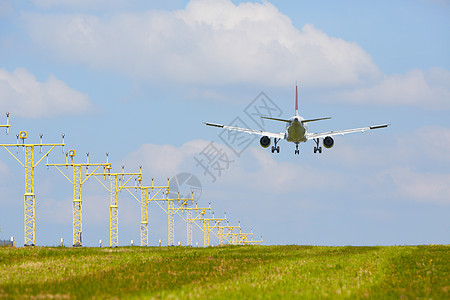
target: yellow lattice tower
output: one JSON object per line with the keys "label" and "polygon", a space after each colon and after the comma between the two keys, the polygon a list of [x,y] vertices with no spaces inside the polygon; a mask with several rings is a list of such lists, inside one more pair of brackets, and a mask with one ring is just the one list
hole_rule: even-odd
{"label": "yellow lattice tower", "polygon": [[[215,218],[214,215],[214,211],[212,214],[212,218],[204,218],[202,219],[203,223],[204,237],[204,247],[208,247],[209,245],[209,234],[211,231],[213,229],[220,225],[220,222],[225,221],[226,221],[226,217],[224,218]],[[210,223],[210,222],[212,222],[215,224],[211,226]]]}
{"label": "yellow lattice tower", "polygon": [[[240,221],[238,222],[238,226],[236,226],[228,232],[227,237],[231,238],[229,240],[230,244],[234,245],[238,245],[240,242],[240,234],[242,233],[240,225]],[[235,232],[232,231],[236,229],[239,229],[239,233]]]}
{"label": "yellow lattice tower", "polygon": [[[206,212],[211,212],[211,206],[209,202],[209,207],[205,208],[199,208],[196,203],[196,207],[183,207],[182,210],[186,212],[187,216],[186,218],[187,232],[187,244],[188,246],[192,246],[192,232],[193,224],[196,220],[200,220],[203,219]],[[198,213],[194,218],[193,216],[193,212]]]}
{"label": "yellow lattice tower", "polygon": [[228,221],[226,215],[226,211],[224,214],[224,219],[226,220],[222,220],[226,222],[227,225],[220,225],[220,222],[212,228],[211,229],[211,230],[216,229],[217,231],[216,237],[217,236],[219,240],[219,246],[225,245],[224,244],[224,230],[227,226],[228,225]]}
{"label": "yellow lattice tower", "polygon": [[[241,244],[259,245],[261,245],[263,241],[262,237],[261,235],[261,240],[253,240],[253,235],[252,230],[251,228],[251,232],[246,234],[242,234],[241,232]],[[247,238],[250,237],[250,239]]]}
{"label": "yellow lattice tower", "polygon": [[[154,186],[153,184],[154,180],[152,178],[152,186],[144,187],[143,186],[137,187],[126,187],[127,189],[136,188],[141,189],[141,200],[137,199],[135,195],[130,192],[130,193],[137,201],[141,203],[141,245],[145,245],[148,246],[148,209],[147,205],[152,201],[157,203],[164,211],[168,216],[168,246],[174,246],[174,217],[179,211],[183,211],[188,205],[194,201],[193,194],[192,194],[191,198],[179,198],[179,192],[177,198],[169,198],[169,192],[170,188],[169,183],[170,179],[168,177],[168,186]],[[166,210],[158,203],[167,201],[168,205],[168,209]],[[181,203],[180,207],[175,208],[175,202]],[[161,199],[156,197],[162,195]]]}
{"label": "yellow lattice tower", "polygon": [[[61,146],[64,153],[64,133],[62,136],[62,143],[44,144],[42,141],[43,134],[40,135],[40,144],[26,144],[25,141],[27,138],[27,131],[20,131],[20,133],[16,135],[17,139],[16,144],[0,144],[3,147],[24,167],[25,173],[25,182],[24,205],[24,233],[25,237],[24,242],[25,246],[35,246],[35,204],[34,181],[34,170],[46,156],[48,157],[49,153],[57,146]],[[16,147],[18,154],[20,146],[25,153],[25,159],[23,163],[7,148],[10,147]],[[40,153],[42,153],[43,147],[51,147],[36,163],[34,152],[35,147],[40,147]],[[20,138],[23,143],[18,143]],[[7,126],[7,131],[9,127],[9,121]]]}
{"label": "yellow lattice tower", "polygon": [[[140,224],[140,232],[141,246],[149,246],[148,237],[148,205],[153,201],[166,201],[166,198],[157,198],[157,196],[163,195],[167,196],[169,193],[169,179],[167,179],[168,183],[167,186],[154,186],[154,179],[152,178],[152,186],[142,186],[128,187],[124,187],[140,204],[141,211]],[[129,190],[133,188],[140,191],[140,200]]]}
{"label": "yellow lattice tower", "polygon": [[10,128],[9,119],[9,115],[10,115],[7,111],[6,116],[6,125],[0,125],[0,129],[2,127],[6,128],[6,132],[8,135],[9,131],[9,126]]}
{"label": "yellow lattice tower", "polygon": [[[174,236],[174,216],[176,213],[189,205],[189,202],[194,203],[193,192],[191,198],[179,198],[179,191],[178,193],[178,197],[176,198],[170,198],[169,199],[168,194],[166,199],[165,199],[168,203],[168,212],[167,210],[168,216],[168,244],[169,246],[173,246],[175,237]],[[175,208],[174,203],[176,201],[181,204],[178,208]]]}
{"label": "yellow lattice tower", "polygon": [[[251,229],[250,233],[242,233],[241,229],[239,233],[231,234],[229,235],[233,237],[233,238],[230,242],[231,244],[236,245],[255,244],[262,244],[263,240],[261,236],[261,240],[253,240],[253,236],[252,229]],[[251,237],[250,238],[250,239],[247,238]]]}
{"label": "yellow lattice tower", "polygon": [[263,239],[261,235],[261,240],[245,240],[244,239],[243,244],[258,245],[262,245],[263,241]]}
{"label": "yellow lattice tower", "polygon": [[146,245],[144,246],[149,246],[148,237],[148,205],[153,201],[160,201],[164,199],[156,198],[162,193],[163,197],[168,195],[170,191],[169,182],[169,177],[167,180],[168,183],[167,186],[154,186],[154,180],[152,177],[152,186],[150,187],[141,188],[141,229],[141,246]]}
{"label": "yellow lattice tower", "polygon": [[167,179],[168,183],[167,186],[153,186],[154,179],[152,177],[152,187],[146,187],[145,194],[145,199],[142,198],[142,189],[141,192],[141,245],[148,246],[148,205],[153,201],[159,201],[162,200],[156,197],[161,194],[168,196],[170,191],[169,182],[169,178]]}
{"label": "yellow lattice tower", "polygon": [[246,236],[250,234],[251,233],[242,233],[241,229],[239,227],[239,233],[235,233],[230,235],[234,238],[229,242],[234,245],[242,245],[245,244],[241,241],[246,238]]}
{"label": "yellow lattice tower", "polygon": [[[86,163],[74,163],[73,161],[75,154],[75,150],[69,150],[66,154],[66,163],[49,163],[47,158],[47,162],[46,167],[54,166],[68,181],[72,183],[73,187],[73,201],[72,205],[73,219],[73,246],[82,246],[82,206],[81,189],[83,184],[101,167],[105,169],[111,169],[112,165],[108,161],[108,156],[106,156],[106,163],[89,163],[89,153],[87,153],[87,159]],[[72,167],[73,171],[73,178],[72,180],[58,167]],[[82,176],[82,168],[86,167],[85,176]],[[93,171],[89,173],[89,167],[95,167]],[[68,161],[70,156],[70,162]]]}
{"label": "yellow lattice tower", "polygon": [[226,225],[222,226],[216,226],[218,239],[219,239],[219,246],[223,246],[225,243],[224,235],[226,234],[224,232]]}
{"label": "yellow lattice tower", "polygon": [[240,222],[239,221],[237,226],[229,225],[227,223],[227,233],[225,233],[224,238],[226,240],[231,244],[231,242],[229,238],[232,237],[233,231],[237,229],[241,230],[240,226]]}
{"label": "yellow lattice tower", "polygon": [[[142,178],[142,168],[140,167],[139,173],[128,173],[124,171],[124,166],[122,166],[122,173],[113,173],[109,172],[101,173],[95,173],[91,174],[110,192],[110,247],[118,247],[118,200],[118,192],[125,188],[132,179],[136,180],[134,184],[131,188],[136,188],[141,186]],[[110,181],[110,186],[109,188],[98,179],[98,176],[104,176],[104,178],[109,177]]]}
{"label": "yellow lattice tower", "polygon": [[224,245],[226,240],[227,241],[230,242],[228,238],[233,232],[233,230],[238,229],[240,229],[240,222],[238,226],[235,226],[229,225],[229,223],[227,219],[227,224],[222,226],[218,226],[216,227],[218,231],[217,235],[219,239],[219,245]]}

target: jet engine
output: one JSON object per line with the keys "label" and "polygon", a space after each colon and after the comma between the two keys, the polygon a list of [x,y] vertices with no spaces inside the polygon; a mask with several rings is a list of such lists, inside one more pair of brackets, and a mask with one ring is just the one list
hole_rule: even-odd
{"label": "jet engine", "polygon": [[266,148],[270,146],[271,142],[270,138],[267,136],[262,136],[260,140],[260,143],[261,147]]}
{"label": "jet engine", "polygon": [[332,137],[328,136],[326,136],[323,140],[323,144],[325,148],[332,148],[334,144],[334,141]]}

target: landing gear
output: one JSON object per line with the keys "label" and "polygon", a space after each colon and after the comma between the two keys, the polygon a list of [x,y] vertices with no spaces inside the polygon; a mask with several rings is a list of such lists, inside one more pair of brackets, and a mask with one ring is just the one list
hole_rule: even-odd
{"label": "landing gear", "polygon": [[296,143],[296,147],[295,154],[298,155],[300,153],[298,147],[298,143]]}
{"label": "landing gear", "polygon": [[319,142],[320,142],[319,138],[318,138],[314,139],[314,140],[316,144],[316,146],[314,148],[314,153],[318,152],[321,153],[322,153],[322,148],[323,147],[319,146]]}
{"label": "landing gear", "polygon": [[278,143],[280,139],[274,138],[274,146],[272,146],[271,150],[273,154],[276,151],[278,153],[280,152],[280,148],[281,147],[277,146],[277,142]]}

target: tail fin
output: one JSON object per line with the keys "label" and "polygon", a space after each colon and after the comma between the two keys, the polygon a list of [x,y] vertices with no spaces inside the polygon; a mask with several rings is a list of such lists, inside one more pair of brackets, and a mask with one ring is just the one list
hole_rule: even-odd
{"label": "tail fin", "polygon": [[298,87],[296,82],[296,97],[295,110],[295,114],[298,115]]}

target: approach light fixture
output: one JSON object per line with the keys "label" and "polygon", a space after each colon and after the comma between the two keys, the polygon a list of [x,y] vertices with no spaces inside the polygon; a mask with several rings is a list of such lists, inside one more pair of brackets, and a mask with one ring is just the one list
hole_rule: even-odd
{"label": "approach light fixture", "polygon": [[25,131],[20,131],[19,136],[22,140],[26,139],[27,137],[27,132]]}
{"label": "approach light fixture", "polygon": [[74,157],[75,155],[75,150],[72,149],[71,151],[70,149],[68,153],[70,157]]}

